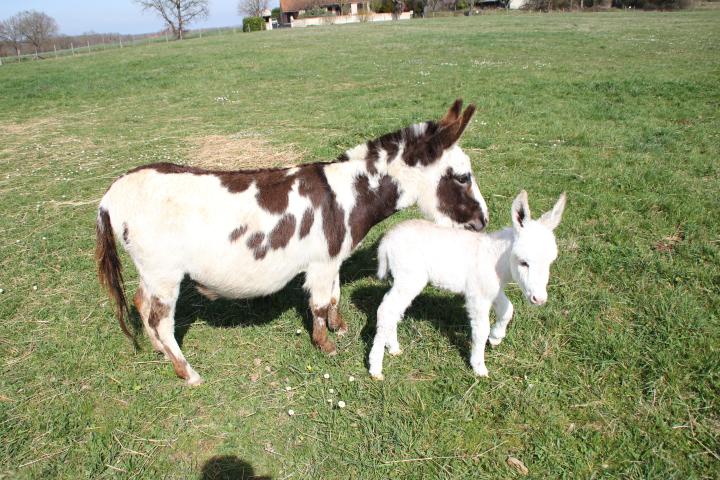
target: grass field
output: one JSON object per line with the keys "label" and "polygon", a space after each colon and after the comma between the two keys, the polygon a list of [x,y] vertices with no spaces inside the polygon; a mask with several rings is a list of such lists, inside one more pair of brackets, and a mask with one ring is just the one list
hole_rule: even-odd
{"label": "grass field", "polygon": [[[512,478],[520,475],[506,463],[509,455],[523,461],[533,478],[720,478],[720,115],[720,10],[657,14],[631,13],[495,15],[220,36],[0,67],[0,478],[353,478]],[[307,332],[310,322],[300,278],[271,298],[209,303],[185,287],[177,315],[184,353],[207,383],[188,389],[141,337],[142,350],[135,354],[114,320],[110,303],[97,284],[93,257],[96,204],[112,180],[129,168],[154,161],[248,166],[331,159],[350,146],[417,121],[438,118],[457,96],[476,103],[480,110],[462,140],[491,211],[491,230],[508,225],[510,201],[521,188],[528,189],[534,213],[548,209],[561,191],[569,193],[566,214],[557,232],[561,253],[552,273],[548,305],[530,309],[515,287],[509,293],[517,311],[504,343],[486,355],[490,378],[475,380],[467,362],[469,330],[461,299],[430,288],[416,300],[399,329],[404,355],[385,358],[385,382],[370,381],[365,364],[378,304],[389,285],[374,278],[376,243],[387,226],[416,214],[405,211],[372,230],[359,251],[342,267],[342,308],[351,330],[332,359],[312,348]],[[128,293],[136,286],[136,273],[125,256]]]}

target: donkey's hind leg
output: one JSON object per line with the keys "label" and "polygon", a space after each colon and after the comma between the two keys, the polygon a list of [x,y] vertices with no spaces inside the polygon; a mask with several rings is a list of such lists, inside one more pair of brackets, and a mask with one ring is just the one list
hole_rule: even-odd
{"label": "donkey's hind leg", "polygon": [[[332,301],[332,296],[334,287],[333,283],[338,277],[339,265],[332,263],[316,263],[310,265],[306,272],[305,287],[310,293],[310,305],[313,315],[313,326],[312,339],[314,344],[324,352],[330,355],[334,355],[337,353],[335,345],[332,341],[328,339],[327,326],[331,312],[333,308]],[[337,308],[337,299],[334,307]]]}
{"label": "donkey's hind leg", "polygon": [[133,302],[138,313],[142,321],[146,333],[155,351],[164,354],[167,359],[164,348],[160,342],[156,337],[155,333],[149,324],[149,318],[151,306],[151,297],[147,293],[147,287],[144,287],[142,281],[136,291]]}
{"label": "donkey's hind leg", "polygon": [[175,282],[163,282],[153,285],[150,296],[150,308],[148,316],[148,324],[152,333],[166,355],[172,363],[175,371],[178,376],[186,380],[189,385],[196,385],[202,383],[202,379],[186,360],[174,336],[174,330],[175,322],[174,318],[176,302],[179,294],[181,278]]}
{"label": "donkey's hind leg", "polygon": [[342,317],[339,310],[340,287],[339,271],[333,282],[332,292],[330,301],[330,305],[328,309],[328,319],[327,317],[328,326],[331,330],[336,331],[337,335],[344,335],[347,331],[347,326]]}

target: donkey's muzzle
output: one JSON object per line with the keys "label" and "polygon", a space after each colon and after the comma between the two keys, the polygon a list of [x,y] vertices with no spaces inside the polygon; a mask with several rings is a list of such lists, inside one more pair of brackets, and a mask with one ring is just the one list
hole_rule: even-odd
{"label": "donkey's muzzle", "polygon": [[486,226],[488,222],[487,217],[483,216],[482,217],[473,219],[465,224],[466,229],[478,232],[483,230]]}

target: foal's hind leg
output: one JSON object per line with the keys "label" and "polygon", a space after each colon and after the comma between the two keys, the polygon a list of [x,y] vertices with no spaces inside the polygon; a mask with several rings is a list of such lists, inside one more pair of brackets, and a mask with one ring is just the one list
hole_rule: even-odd
{"label": "foal's hind leg", "polygon": [[174,336],[174,318],[176,302],[179,294],[180,280],[174,282],[160,282],[152,285],[153,289],[147,288],[150,293],[148,321],[149,329],[162,350],[172,363],[175,371],[178,376],[186,380],[189,385],[196,385],[202,383],[202,379],[186,360]]}
{"label": "foal's hind leg", "polygon": [[402,353],[397,336],[397,326],[406,310],[414,299],[422,290],[427,282],[424,278],[396,278],[393,287],[386,294],[377,312],[377,320],[376,333],[369,356],[369,372],[372,377],[378,380],[383,380],[382,365],[384,354],[384,348],[387,347],[389,355],[398,355]]}
{"label": "foal's hind leg", "polygon": [[344,335],[347,331],[347,326],[342,317],[339,310],[340,286],[339,271],[333,283],[330,305],[328,309],[328,319],[327,317],[328,326],[331,330],[336,331],[337,335]]}

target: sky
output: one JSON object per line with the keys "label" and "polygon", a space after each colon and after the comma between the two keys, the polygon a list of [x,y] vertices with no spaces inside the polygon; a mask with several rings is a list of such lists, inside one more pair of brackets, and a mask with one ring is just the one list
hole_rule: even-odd
{"label": "sky", "polygon": [[[163,23],[158,15],[150,11],[144,11],[131,0],[0,0],[0,21],[24,10],[36,10],[48,14],[58,22],[61,34],[74,35],[92,31],[99,33],[113,33],[134,34],[154,32],[163,30]],[[192,23],[189,28],[207,28],[242,25],[242,18],[238,13],[238,4],[240,0],[209,0],[210,16],[202,22]],[[269,0],[270,9],[279,5],[279,0]]]}

